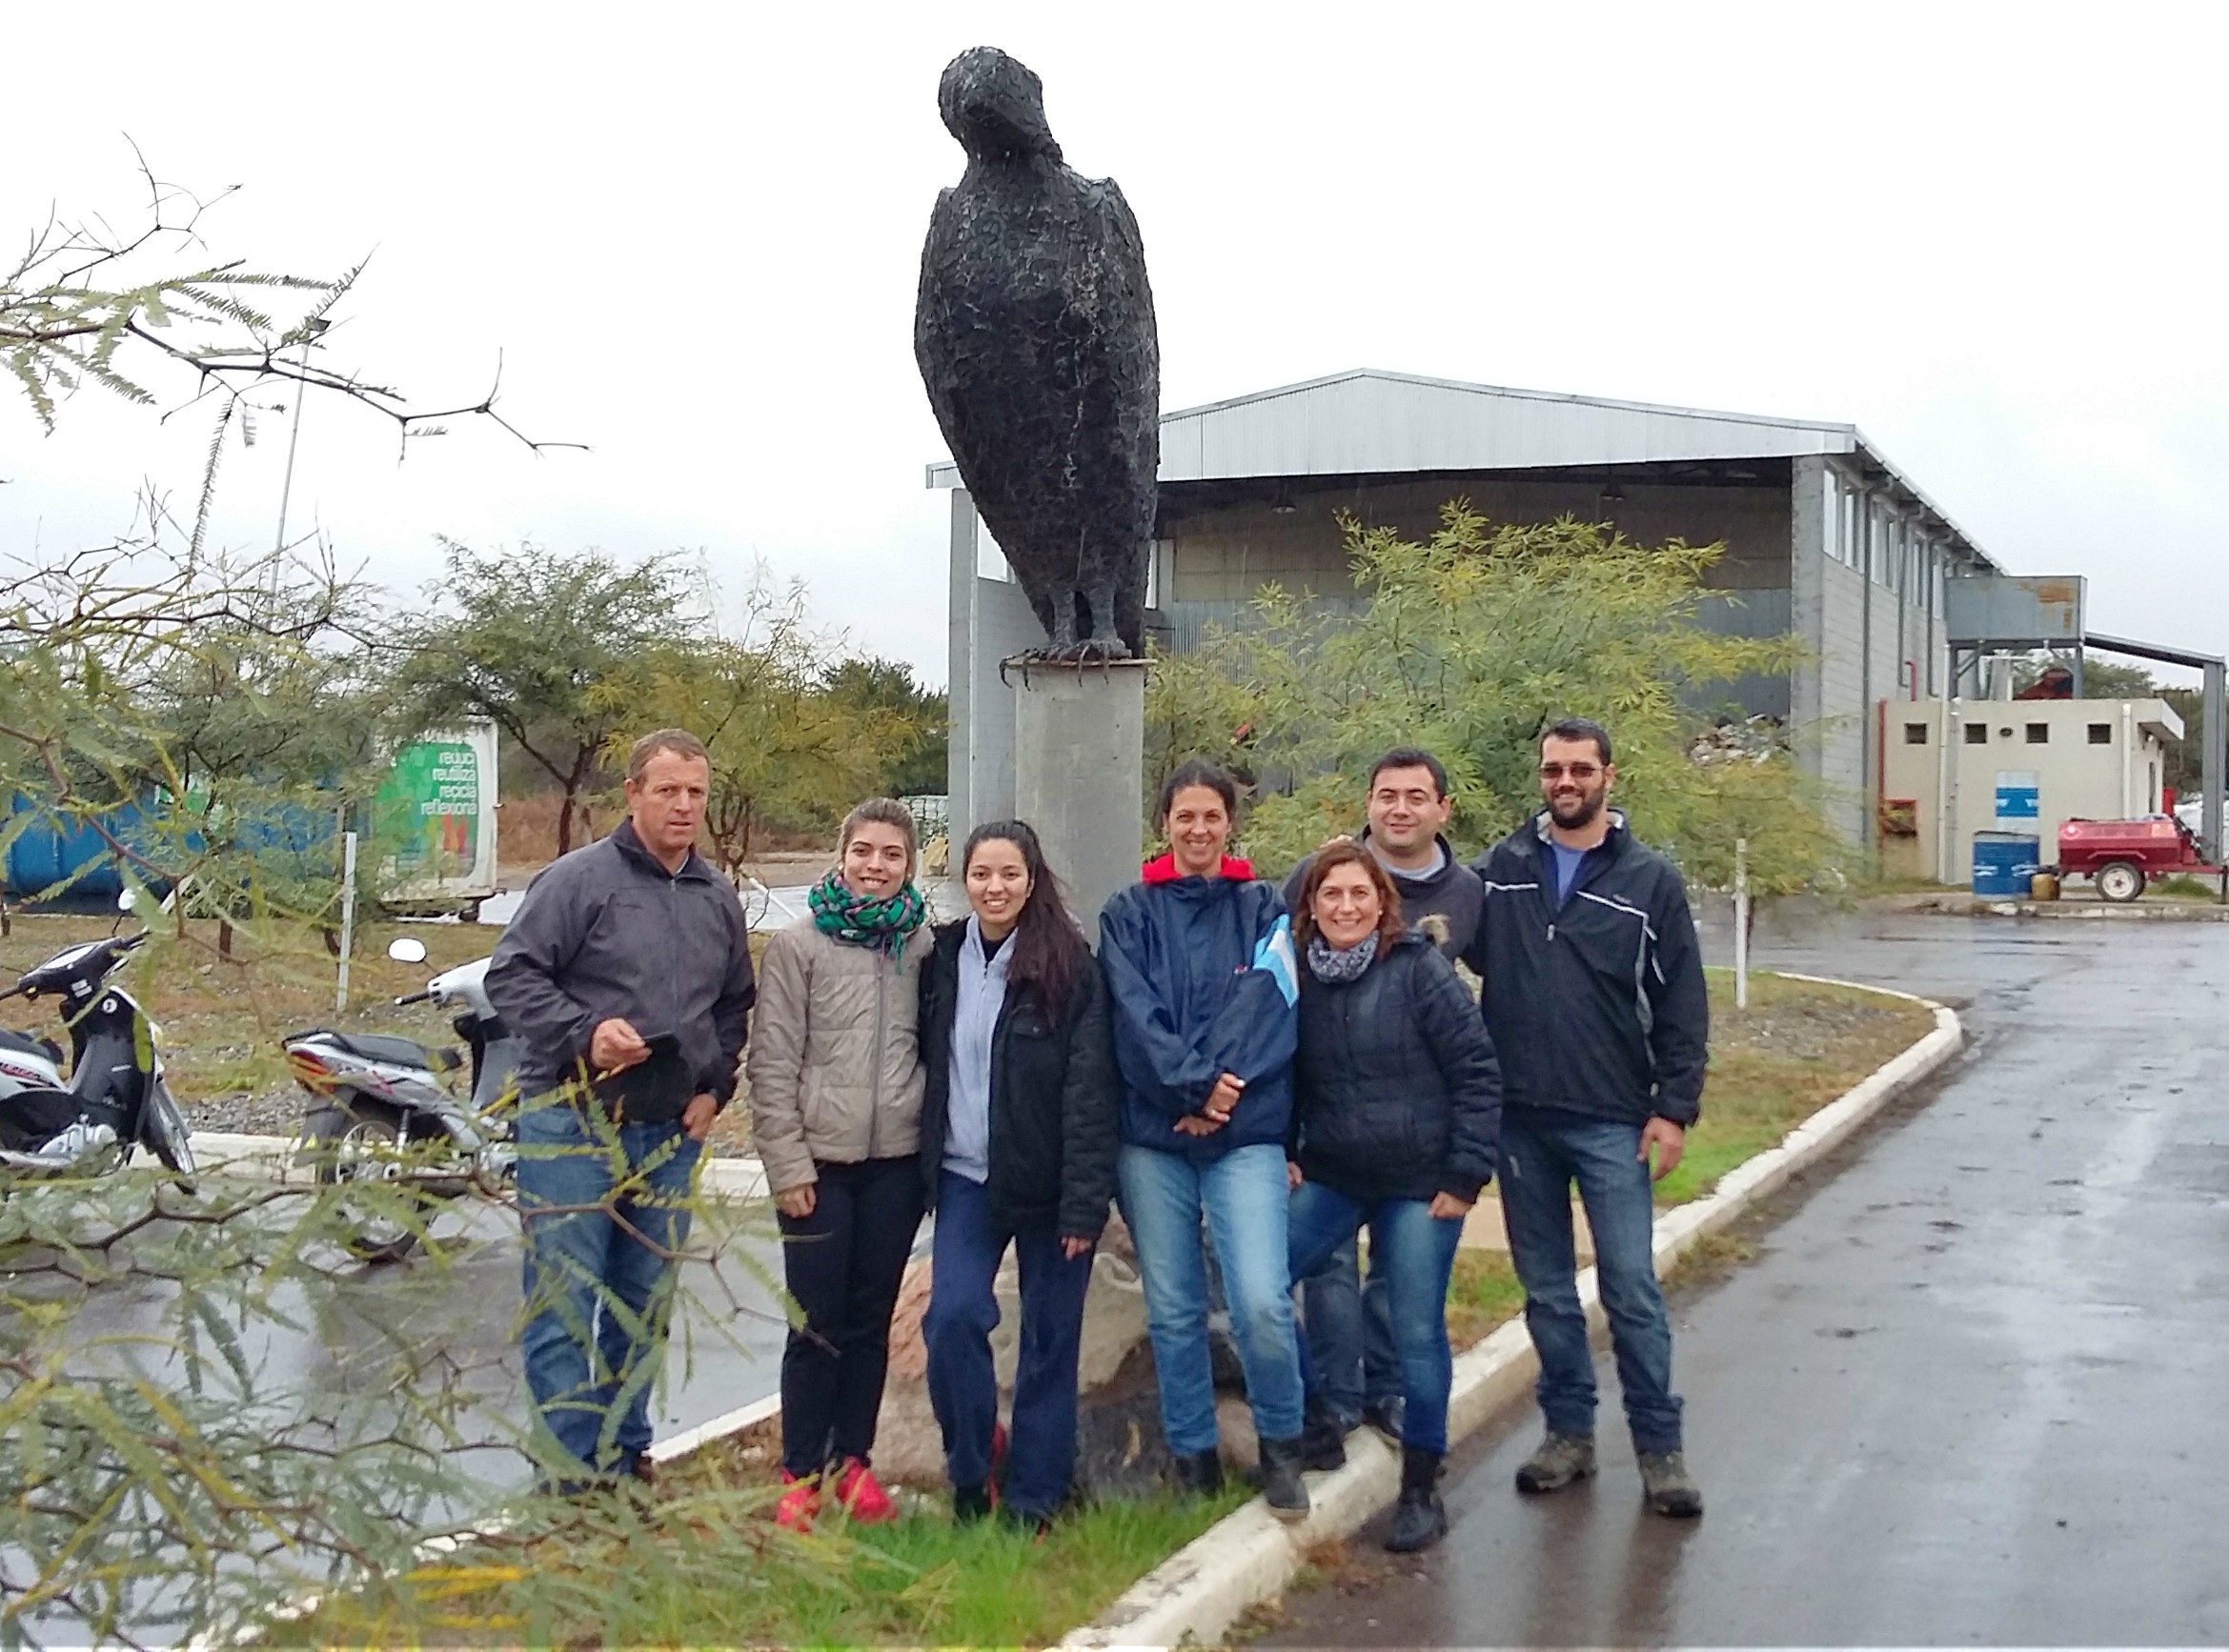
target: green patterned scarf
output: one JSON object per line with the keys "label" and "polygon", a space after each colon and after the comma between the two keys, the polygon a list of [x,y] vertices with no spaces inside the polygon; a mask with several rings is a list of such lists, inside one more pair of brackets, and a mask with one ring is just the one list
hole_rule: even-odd
{"label": "green patterned scarf", "polygon": [[926,916],[924,901],[915,886],[907,882],[896,895],[871,898],[855,894],[833,870],[809,891],[808,903],[818,931],[842,942],[873,947],[887,953],[894,962],[902,961],[905,939],[923,923]]}

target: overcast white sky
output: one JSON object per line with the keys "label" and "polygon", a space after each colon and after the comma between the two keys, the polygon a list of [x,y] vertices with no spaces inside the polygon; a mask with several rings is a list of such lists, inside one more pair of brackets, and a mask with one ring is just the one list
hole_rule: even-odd
{"label": "overcast white sky", "polygon": [[[203,191],[244,186],[206,226],[215,251],[262,267],[320,273],[375,254],[331,351],[436,407],[476,398],[503,351],[506,410],[528,432],[594,445],[537,457],[471,420],[397,466],[383,421],[328,399],[309,405],[293,507],[387,586],[412,594],[438,568],[434,536],[631,552],[699,547],[737,582],[756,556],[808,581],[817,615],[940,682],[944,674],[943,498],[922,489],[922,463],[942,452],[910,356],[919,248],[935,193],[963,165],[934,109],[940,68],[965,46],[998,44],[1037,70],[1070,163],[1121,181],[1145,233],[1170,409],[1363,365],[1521,387],[1853,421],[2012,571],[2091,574],[2093,626],[2216,653],[2229,648],[2229,338],[2221,281],[2225,8],[1971,6],[1112,6],[230,5],[188,30],[175,7],[128,3],[105,9],[84,52],[15,72],[1,117],[0,231],[101,209],[128,222],[137,194],[128,132],[162,175]],[[0,394],[0,550],[95,543],[124,526],[143,475],[191,495],[206,429],[83,396],[51,438]],[[270,430],[227,464],[221,522],[234,543],[269,543],[286,443]]]}

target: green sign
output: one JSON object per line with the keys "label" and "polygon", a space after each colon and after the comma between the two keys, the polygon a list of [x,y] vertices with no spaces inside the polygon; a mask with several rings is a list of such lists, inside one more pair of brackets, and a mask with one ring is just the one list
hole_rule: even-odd
{"label": "green sign", "polygon": [[476,861],[482,784],[477,755],[468,744],[429,741],[411,744],[398,751],[375,799],[376,830],[399,875],[415,880],[469,878]]}

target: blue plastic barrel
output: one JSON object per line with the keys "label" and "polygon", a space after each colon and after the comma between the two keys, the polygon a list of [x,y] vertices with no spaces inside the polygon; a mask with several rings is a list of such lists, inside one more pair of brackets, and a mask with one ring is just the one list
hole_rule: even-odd
{"label": "blue plastic barrel", "polygon": [[1997,832],[1979,832],[1974,838],[1972,889],[1975,896],[2002,898],[2026,898],[2032,878],[2040,866],[2038,836]]}

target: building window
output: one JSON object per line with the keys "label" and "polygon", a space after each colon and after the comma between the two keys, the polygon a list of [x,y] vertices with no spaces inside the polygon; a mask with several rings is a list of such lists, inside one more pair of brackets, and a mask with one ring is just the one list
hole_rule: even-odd
{"label": "building window", "polygon": [[2111,745],[2113,736],[2111,724],[2107,723],[2091,723],[2087,725],[2087,742],[2092,745]]}
{"label": "building window", "polygon": [[2025,741],[2029,744],[2048,744],[2050,729],[2047,723],[2032,723],[2025,724]]}
{"label": "building window", "polygon": [[1969,745],[1985,745],[1988,739],[1988,731],[1986,723],[1969,723],[1964,726],[1964,742]]}
{"label": "building window", "polygon": [[1915,746],[1925,746],[1928,742],[1928,725],[1920,722],[1909,722],[1904,725],[1905,744]]}

